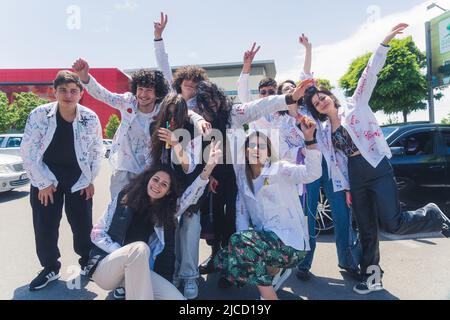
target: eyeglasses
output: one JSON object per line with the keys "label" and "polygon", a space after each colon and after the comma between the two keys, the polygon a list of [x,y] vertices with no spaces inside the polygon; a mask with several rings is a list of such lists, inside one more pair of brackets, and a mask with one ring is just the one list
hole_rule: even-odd
{"label": "eyeglasses", "polygon": [[264,89],[260,91],[260,95],[265,96],[267,95],[271,96],[276,94],[277,93],[273,90],[264,90]]}

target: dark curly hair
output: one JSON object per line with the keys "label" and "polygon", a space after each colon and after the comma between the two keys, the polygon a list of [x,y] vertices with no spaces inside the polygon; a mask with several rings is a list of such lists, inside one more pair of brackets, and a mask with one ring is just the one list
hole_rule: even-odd
{"label": "dark curly hair", "polygon": [[209,79],[206,72],[203,68],[196,66],[184,66],[176,71],[174,75],[174,78],[172,86],[175,91],[179,94],[181,94],[182,93],[181,88],[182,82],[185,80],[191,80],[195,82],[196,83],[209,80]]}
{"label": "dark curly hair", "polygon": [[266,87],[272,87],[277,88],[277,82],[272,78],[265,78],[261,80],[258,87],[258,90],[261,90],[261,88]]}
{"label": "dark curly hair", "polygon": [[[225,133],[226,129],[230,122],[230,115],[232,108],[232,103],[229,98],[225,95],[224,91],[221,89],[214,83],[210,81],[203,81],[198,84],[197,89],[197,106],[199,114],[203,116],[208,121],[212,122],[213,127],[220,130],[223,133]],[[211,107],[215,105],[218,108],[216,113]]]}
{"label": "dark curly hair", "polygon": [[154,88],[156,97],[156,103],[160,103],[169,92],[169,85],[162,72],[157,70],[151,70],[153,71],[147,70],[142,69],[132,74],[131,79],[131,92],[136,95],[138,87],[150,88]]}
{"label": "dark curly hair", "polygon": [[[189,124],[188,109],[186,102],[181,95],[174,93],[170,93],[162,102],[159,114],[156,121],[154,123],[151,128],[151,132],[152,136],[151,140],[152,144],[151,150],[152,158],[155,163],[160,161],[165,145],[158,137],[158,128],[166,128],[166,123],[169,122],[169,124],[173,118],[175,126],[170,129],[173,131],[184,127],[188,122]],[[170,110],[172,106],[173,110]]]}
{"label": "dark curly hair", "polygon": [[[179,196],[179,188],[174,172],[169,166],[161,165],[157,165],[148,169],[130,181],[130,182],[121,193],[125,195],[122,198],[121,203],[133,209],[137,215],[145,215],[147,221],[153,222],[157,227],[176,226],[176,220],[175,216],[177,208],[177,200]],[[151,203],[150,198],[147,192],[147,187],[151,178],[158,172],[166,172],[170,177],[170,185],[168,193],[163,198],[158,200],[154,203]]]}
{"label": "dark curly hair", "polygon": [[341,107],[341,105],[339,101],[332,92],[328,90],[323,87],[318,88],[316,87],[311,87],[306,90],[304,98],[304,105],[307,107],[314,119],[318,120],[322,122],[328,120],[328,116],[324,114],[319,113],[312,103],[312,100],[314,96],[320,94],[318,93],[324,94],[330,97],[334,102],[335,106],[337,109]]}
{"label": "dark curly hair", "polygon": [[[282,90],[284,85],[287,83],[294,85],[295,88],[297,86],[293,80],[287,80],[278,85],[277,93],[278,95],[282,95],[283,94]],[[279,111],[278,113],[282,115],[286,115],[289,114],[289,111]]]}

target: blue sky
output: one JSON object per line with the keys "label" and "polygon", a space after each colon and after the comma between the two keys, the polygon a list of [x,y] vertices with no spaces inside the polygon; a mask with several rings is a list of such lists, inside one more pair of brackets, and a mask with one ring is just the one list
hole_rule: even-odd
{"label": "blue sky", "polygon": [[[243,52],[255,41],[261,44],[262,48],[256,59],[261,60],[274,59],[280,79],[295,77],[303,61],[303,52],[297,41],[299,35],[303,32],[309,36],[315,48],[314,70],[318,76],[336,81],[344,72],[349,62],[358,55],[373,49],[387,31],[400,19],[407,19],[415,27],[410,31],[420,46],[424,45],[423,20],[441,14],[437,8],[426,12],[426,1],[416,0],[363,0],[331,1],[325,0],[305,1],[281,0],[277,1],[259,0],[222,1],[140,0],[57,0],[0,0],[0,37],[3,47],[0,51],[0,68],[32,68],[69,67],[77,57],[85,57],[92,67],[117,67],[123,69],[155,66],[153,47],[153,21],[159,18],[159,11],[165,11],[169,16],[169,23],[164,37],[172,65],[236,62],[242,59]],[[72,20],[74,11],[66,12],[72,5],[80,12],[80,20]],[[80,22],[79,27],[72,30],[67,25],[74,21]],[[437,1],[441,6],[450,8],[450,0]],[[440,109],[450,111],[450,100]]]}

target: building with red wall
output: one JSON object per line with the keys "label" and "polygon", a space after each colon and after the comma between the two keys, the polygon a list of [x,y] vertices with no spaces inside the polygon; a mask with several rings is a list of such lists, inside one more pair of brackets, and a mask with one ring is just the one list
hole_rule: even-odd
{"label": "building with red wall", "polygon": [[[53,92],[53,82],[58,72],[64,69],[0,69],[0,91],[5,92],[10,102],[13,100],[13,93],[32,92],[44,99],[51,101],[55,100]],[[127,75],[118,69],[90,69],[90,73],[97,79],[99,83],[112,92],[119,93],[123,93],[129,91],[129,79]],[[85,92],[80,103],[85,106],[88,107],[98,114],[103,128],[105,128],[111,114],[117,114],[120,118],[120,113],[116,110],[105,104],[95,99]]]}

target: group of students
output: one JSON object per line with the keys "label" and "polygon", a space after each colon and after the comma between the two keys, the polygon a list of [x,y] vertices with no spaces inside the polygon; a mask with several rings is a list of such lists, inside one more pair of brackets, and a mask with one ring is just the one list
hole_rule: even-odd
{"label": "group of students", "polygon": [[[259,85],[260,99],[251,102],[248,82],[252,61],[259,49],[254,47],[245,53],[243,71],[238,83],[240,104],[234,105],[200,67],[185,66],[172,75],[162,36],[168,20],[163,13],[160,20],[154,24],[157,71],[140,70],[131,76],[131,92],[120,94],[107,91],[89,72],[89,64],[80,58],[73,65],[73,71],[60,71],[54,82],[56,102],[35,108],[28,119],[21,148],[24,164],[32,183],[30,197],[38,258],[44,268],[30,284],[30,291],[38,290],[59,277],[58,231],[63,205],[73,233],[74,250],[80,257],[81,272],[105,290],[114,290],[114,297],[130,299],[195,299],[198,295],[198,279],[201,273],[219,272],[219,287],[256,285],[263,300],[277,299],[277,291],[296,267],[298,279],[308,281],[315,249],[315,220],[319,190],[322,186],[331,204],[339,266],[360,282],[354,288],[355,292],[365,294],[383,289],[382,281],[369,281],[373,267],[379,267],[380,258],[378,240],[379,224],[390,232],[399,234],[438,231],[449,237],[449,220],[436,205],[430,204],[416,211],[402,212],[399,205],[395,180],[389,160],[391,153],[368,103],[389,49],[389,42],[408,26],[401,23],[390,32],[369,61],[352,98],[341,104],[332,93],[316,85],[311,72],[312,46],[304,35],[300,39],[307,52],[300,84],[290,80],[279,85],[272,79],[264,79]],[[84,90],[97,99],[119,110],[122,122],[116,133],[110,155],[113,172],[110,183],[111,200],[103,217],[92,226],[92,199],[94,195],[94,179],[98,174],[103,156],[102,129],[97,115],[79,103]],[[199,246],[201,234],[211,227],[211,257],[199,267]],[[353,229],[350,205],[357,222],[359,237]],[[250,126],[242,141],[234,136],[244,131],[244,124]],[[188,139],[175,133],[188,132]],[[204,157],[195,157],[199,150]]]}

